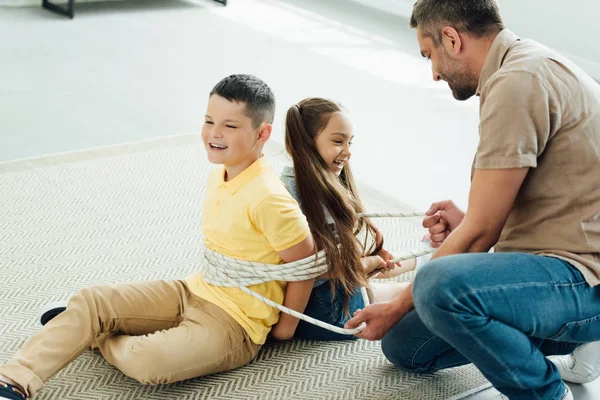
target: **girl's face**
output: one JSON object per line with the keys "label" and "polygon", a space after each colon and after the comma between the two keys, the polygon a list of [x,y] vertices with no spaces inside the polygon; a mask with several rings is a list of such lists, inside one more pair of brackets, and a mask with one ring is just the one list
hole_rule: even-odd
{"label": "girl's face", "polygon": [[350,148],[354,137],[352,125],[344,113],[338,112],[334,112],[330,117],[326,126],[315,139],[316,147],[318,152],[328,167],[336,176],[340,175],[344,167],[351,157],[351,152]]}

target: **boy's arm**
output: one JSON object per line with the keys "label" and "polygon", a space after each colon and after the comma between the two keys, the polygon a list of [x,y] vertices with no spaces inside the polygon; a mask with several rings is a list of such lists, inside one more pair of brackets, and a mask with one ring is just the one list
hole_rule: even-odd
{"label": "boy's arm", "polygon": [[[288,282],[283,305],[298,312],[303,312],[308,302],[314,283],[314,279],[304,281]],[[281,259],[287,263],[300,260],[315,254],[315,248],[312,236],[309,236],[298,244],[282,251],[278,252]],[[285,313],[280,313],[279,321],[274,326],[271,333],[274,338],[280,340],[288,340],[292,339],[298,324],[300,320]]]}

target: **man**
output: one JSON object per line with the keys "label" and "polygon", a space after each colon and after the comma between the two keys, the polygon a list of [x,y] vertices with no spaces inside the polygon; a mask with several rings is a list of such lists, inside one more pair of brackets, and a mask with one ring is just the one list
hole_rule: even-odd
{"label": "man", "polygon": [[[569,61],[540,44],[519,38],[504,27],[495,0],[418,0],[414,7],[410,26],[415,28],[422,55],[432,61],[433,80],[446,81],[456,99],[465,100],[477,94],[480,99],[480,139],[473,166],[468,210],[465,215],[450,202],[434,203],[423,223],[429,229],[434,245],[439,248],[433,259],[418,272],[413,288],[388,303],[372,305],[356,313],[346,326],[352,328],[365,321],[368,327],[358,336],[372,340],[383,339],[382,348],[387,358],[399,367],[413,371],[428,372],[473,362],[498,390],[511,399],[571,399],[572,395],[562,380],[558,369],[545,355],[569,354],[581,343],[600,341],[600,133],[600,91],[597,84]],[[600,357],[597,346],[584,352],[593,365]]]}

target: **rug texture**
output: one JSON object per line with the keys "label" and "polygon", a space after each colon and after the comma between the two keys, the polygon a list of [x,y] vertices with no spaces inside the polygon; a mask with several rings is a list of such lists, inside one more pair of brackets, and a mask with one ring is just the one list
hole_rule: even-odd
{"label": "rug texture", "polygon": [[[199,135],[190,134],[0,164],[0,363],[4,362],[40,328],[37,318],[39,309],[48,302],[66,299],[77,290],[93,284],[147,280],[184,278],[196,269],[201,256],[203,238],[200,230],[201,208],[207,173],[214,167],[207,162]],[[163,386],[144,386],[126,377],[95,353],[86,352],[50,381],[37,399],[325,399],[394,399],[427,400],[460,398],[490,385],[474,366],[461,367],[429,375],[407,373],[394,368],[382,355],[379,342],[358,341],[328,342],[294,341],[287,343],[267,343],[251,364],[234,371]],[[388,249],[393,252],[419,247],[423,230],[418,219],[383,219],[376,222],[384,233]],[[361,184],[361,195],[370,211],[401,211],[409,208]],[[289,161],[278,144],[270,143],[265,153],[272,166],[279,170]]]}

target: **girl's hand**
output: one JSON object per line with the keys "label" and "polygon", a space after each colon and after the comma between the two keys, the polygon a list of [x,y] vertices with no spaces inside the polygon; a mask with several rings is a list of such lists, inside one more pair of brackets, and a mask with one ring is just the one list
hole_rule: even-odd
{"label": "girl's hand", "polygon": [[384,260],[381,256],[377,255],[373,255],[375,256],[370,256],[361,258],[361,260],[365,273],[369,276],[376,274],[380,272],[385,272],[389,271],[395,267],[395,265],[389,261]]}
{"label": "girl's hand", "polygon": [[[386,261],[390,261],[394,258],[393,254],[388,251],[387,250],[382,248],[378,254],[382,259]],[[400,262],[396,262],[398,263],[392,264],[397,267],[401,267],[401,263]]]}

